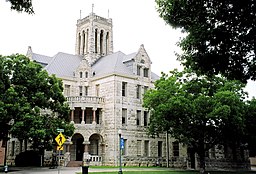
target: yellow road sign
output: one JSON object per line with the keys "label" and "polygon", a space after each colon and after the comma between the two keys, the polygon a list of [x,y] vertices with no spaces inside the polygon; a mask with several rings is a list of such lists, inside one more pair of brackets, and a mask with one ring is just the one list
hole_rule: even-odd
{"label": "yellow road sign", "polygon": [[66,140],[66,139],[60,131],[59,135],[55,138],[55,140],[59,146],[62,146],[63,144]]}
{"label": "yellow road sign", "polygon": [[62,146],[57,146],[57,150],[64,150],[64,147]]}

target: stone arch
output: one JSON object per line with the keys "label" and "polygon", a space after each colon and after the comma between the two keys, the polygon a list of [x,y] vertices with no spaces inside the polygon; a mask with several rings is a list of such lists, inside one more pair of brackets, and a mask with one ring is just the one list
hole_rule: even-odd
{"label": "stone arch", "polygon": [[82,42],[83,40],[82,47],[82,55],[84,55],[85,51],[85,47],[87,40],[86,42],[86,37],[84,29],[82,32]]}
{"label": "stone arch", "polygon": [[77,42],[78,46],[78,54],[80,54],[81,44],[81,35],[82,34],[78,33],[78,44]]}
{"label": "stone arch", "polygon": [[72,137],[71,139],[72,143],[70,151],[71,153],[71,160],[74,161],[81,161],[83,160],[84,146],[83,141],[84,143],[84,136],[79,133],[75,133]]}
{"label": "stone arch", "polygon": [[103,138],[100,134],[94,133],[96,134],[92,134],[89,138],[90,143],[89,148],[89,154],[92,155],[101,155],[103,152],[101,147],[103,143]]}
{"label": "stone arch", "polygon": [[104,50],[103,46],[104,44],[104,31],[102,28],[100,31],[100,55],[102,55]]}
{"label": "stone arch", "polygon": [[107,55],[109,52],[109,44],[110,46],[109,41],[109,31],[106,32],[105,45],[106,45],[105,48],[106,50],[105,51]]}
{"label": "stone arch", "polygon": [[86,54],[88,54],[88,48],[89,42],[88,44],[89,40],[89,29],[87,27],[86,32]]}
{"label": "stone arch", "polygon": [[98,48],[98,28],[96,28],[94,32],[95,32],[95,37],[94,35],[95,39],[95,53],[99,52],[98,51],[97,46]]}

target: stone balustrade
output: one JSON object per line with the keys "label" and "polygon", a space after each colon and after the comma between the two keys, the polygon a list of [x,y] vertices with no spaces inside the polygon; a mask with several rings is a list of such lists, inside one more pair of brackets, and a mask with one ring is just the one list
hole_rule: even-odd
{"label": "stone balustrade", "polygon": [[102,104],[104,103],[104,99],[103,97],[87,96],[68,96],[70,97],[66,97],[68,103],[69,102],[74,102],[85,103],[98,104]]}

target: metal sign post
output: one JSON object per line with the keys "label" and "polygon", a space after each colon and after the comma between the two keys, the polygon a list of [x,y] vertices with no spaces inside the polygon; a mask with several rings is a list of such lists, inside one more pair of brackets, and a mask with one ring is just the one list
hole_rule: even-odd
{"label": "metal sign post", "polygon": [[62,133],[63,131],[64,133],[64,129],[57,129],[57,132],[59,132],[58,136],[55,138],[55,140],[59,146],[57,148],[58,152],[59,150],[58,157],[59,157],[58,162],[58,174],[60,174],[60,151],[63,150],[63,145],[66,140],[66,139]]}

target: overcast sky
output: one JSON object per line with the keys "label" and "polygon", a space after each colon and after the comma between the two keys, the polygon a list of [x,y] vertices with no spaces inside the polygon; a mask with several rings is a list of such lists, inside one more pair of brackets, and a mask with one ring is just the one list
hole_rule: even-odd
{"label": "overcast sky", "polygon": [[[17,53],[26,54],[28,45],[32,47],[33,52],[49,56],[53,56],[59,52],[74,54],[75,48],[76,23],[80,16],[80,10],[82,19],[92,12],[92,4],[94,4],[93,12],[97,15],[107,18],[112,18],[113,22],[114,51],[121,51],[126,54],[137,52],[141,44],[143,44],[152,62],[152,71],[159,75],[162,71],[167,72],[176,68],[181,69],[180,64],[176,59],[175,52],[180,52],[176,44],[182,36],[179,30],[174,30],[163,21],[156,10],[154,0],[33,0],[35,14],[31,15],[10,10],[10,3],[3,0],[0,3],[0,55],[7,55]],[[255,94],[255,85],[250,85],[248,88],[251,94]]]}

